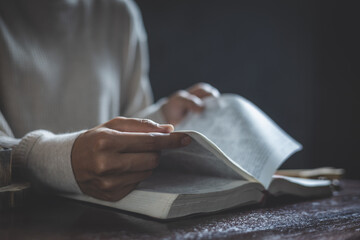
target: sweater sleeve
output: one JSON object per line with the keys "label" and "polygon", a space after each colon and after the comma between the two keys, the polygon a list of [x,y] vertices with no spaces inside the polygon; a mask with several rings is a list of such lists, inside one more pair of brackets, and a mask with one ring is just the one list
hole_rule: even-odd
{"label": "sweater sleeve", "polygon": [[153,98],[152,91],[148,76],[149,74],[149,64],[147,42],[147,36],[144,28],[140,11],[137,5],[132,1],[128,1],[126,5],[129,22],[128,42],[132,44],[127,45],[122,57],[125,58],[123,62],[122,82],[122,100],[121,98],[122,105],[120,115],[127,117],[134,117],[149,118],[158,122],[163,122],[163,118],[160,110],[162,102],[153,105]]}
{"label": "sweater sleeve", "polygon": [[121,115],[129,117],[147,118],[159,123],[166,123],[160,107],[165,103],[165,99],[161,99],[157,103],[153,104],[153,98],[152,91],[148,76],[149,74],[149,66],[147,42],[147,36],[143,24],[140,11],[136,4],[132,1],[129,1],[127,5],[130,23],[129,42],[133,43],[128,46],[126,53],[126,58],[123,77],[124,81],[124,97],[122,100],[124,103]]}
{"label": "sweater sleeve", "polygon": [[150,119],[158,123],[163,124],[167,123],[161,109],[162,105],[166,102],[167,99],[165,97],[154,104],[150,105],[138,112],[133,115],[133,117]]}
{"label": "sweater sleeve", "polygon": [[82,193],[76,182],[71,163],[71,152],[73,144],[76,139],[83,131],[56,135],[48,131],[42,130],[38,130],[29,133],[23,137],[19,143],[13,147],[13,170],[25,173],[25,176],[34,186],[48,189],[55,192]]}
{"label": "sweater sleeve", "polygon": [[19,139],[15,138],[10,128],[0,111],[0,145],[7,148],[12,148],[12,169],[14,173],[31,182],[33,186],[57,192],[82,193],[76,182],[71,163],[71,152],[73,144],[76,139],[83,131],[56,135],[48,131],[43,130],[39,130],[28,133],[23,138]]}

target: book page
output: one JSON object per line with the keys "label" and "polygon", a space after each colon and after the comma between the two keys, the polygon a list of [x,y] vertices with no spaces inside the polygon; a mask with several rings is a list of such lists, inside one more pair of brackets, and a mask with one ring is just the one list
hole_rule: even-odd
{"label": "book page", "polygon": [[97,199],[83,194],[59,194],[60,196],[77,200],[91,203],[114,208],[128,211],[146,215],[157,218],[163,219],[167,218],[168,213],[171,208],[172,204],[177,198],[178,194],[156,192],[150,191],[144,191],[135,189],[119,201],[115,202],[106,201]]}
{"label": "book page", "polygon": [[250,183],[244,180],[238,180],[215,177],[211,176],[190,174],[188,173],[175,172],[155,171],[151,177],[140,183],[136,190],[149,191],[161,193],[188,194],[200,194],[218,192],[224,191]]}
{"label": "book page", "polygon": [[225,94],[218,98],[210,98],[205,100],[206,108],[201,114],[192,113],[181,123],[177,126],[175,130],[193,130],[203,134],[214,143],[236,164],[248,172],[266,187],[270,184],[272,177],[277,168],[292,154],[302,148],[300,144],[292,138],[286,133],[263,112],[257,107],[249,101],[235,94]]}
{"label": "book page", "polygon": [[181,148],[166,150],[162,150],[160,158],[160,164],[157,170],[165,173],[170,172],[176,174],[181,173],[210,176],[221,178],[240,179],[245,180],[251,180],[253,179],[244,177],[237,172],[234,168],[227,165],[226,161],[222,161],[221,158],[224,158],[224,154],[217,151],[208,144],[208,141],[204,136],[202,140],[200,133],[189,132],[185,132],[193,138],[192,142],[188,146]]}
{"label": "book page", "polygon": [[262,185],[256,182],[251,182],[244,180],[236,180],[203,175],[175,172],[155,171],[153,175],[148,179],[140,184],[137,189],[141,191],[145,191],[168,194],[178,194],[179,197],[174,201],[169,213],[168,218],[180,217],[196,213],[214,212],[237,206],[251,205],[260,202],[264,195],[263,192],[264,189]]}
{"label": "book page", "polygon": [[[151,177],[140,183],[138,187],[122,199],[116,202],[103,201],[83,194],[61,194],[61,196],[91,203],[147,215],[153,217],[163,219],[168,218],[169,211],[172,211],[172,217],[177,217],[200,212],[209,212],[228,208],[241,203],[248,204],[259,201],[263,193],[264,188],[258,183],[241,180],[237,180],[214,177],[202,175],[196,175],[185,173],[163,172],[165,171],[155,171]],[[177,212],[174,216],[173,204],[179,197],[183,200],[179,202],[186,206],[186,210],[177,204]],[[206,203],[216,203],[209,207],[208,204],[201,204],[204,206],[198,206],[200,201]]]}

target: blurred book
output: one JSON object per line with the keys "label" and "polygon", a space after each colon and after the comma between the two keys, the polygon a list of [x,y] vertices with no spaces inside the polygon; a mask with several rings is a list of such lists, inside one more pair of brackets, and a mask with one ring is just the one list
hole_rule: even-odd
{"label": "blurred book", "polygon": [[294,177],[312,179],[330,179],[328,180],[340,179],[344,176],[345,172],[345,170],[340,168],[326,167],[320,167],[322,168],[308,169],[287,169],[277,170],[276,173],[278,175],[286,176],[290,177]]}

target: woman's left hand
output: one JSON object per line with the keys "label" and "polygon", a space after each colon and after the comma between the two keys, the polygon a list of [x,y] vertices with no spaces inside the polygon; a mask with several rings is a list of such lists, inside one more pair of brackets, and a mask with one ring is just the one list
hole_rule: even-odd
{"label": "woman's left hand", "polygon": [[217,97],[220,95],[219,91],[215,88],[209,84],[205,83],[199,83],[192,86],[186,90],[182,90],[178,91],[172,95],[168,98],[166,103],[162,107],[162,111],[166,121],[171,124],[176,125],[184,119],[188,112],[201,112],[204,108],[204,104],[203,99],[210,96]]}

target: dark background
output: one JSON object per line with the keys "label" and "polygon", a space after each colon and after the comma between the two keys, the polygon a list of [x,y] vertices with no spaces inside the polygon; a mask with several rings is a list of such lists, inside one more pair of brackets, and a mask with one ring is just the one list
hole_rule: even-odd
{"label": "dark background", "polygon": [[150,76],[156,100],[177,90],[185,88],[196,82],[203,81],[212,84],[222,92],[238,93],[252,101],[267,113],[286,131],[303,144],[304,150],[294,155],[282,166],[286,168],[308,168],[324,166],[344,167],[349,178],[360,178],[359,138],[360,102],[358,83],[360,79],[360,61],[359,34],[360,24],[359,3],[355,1],[310,1],[225,0],[220,1],[208,0],[136,0],[142,12],[148,36],[151,68]]}

